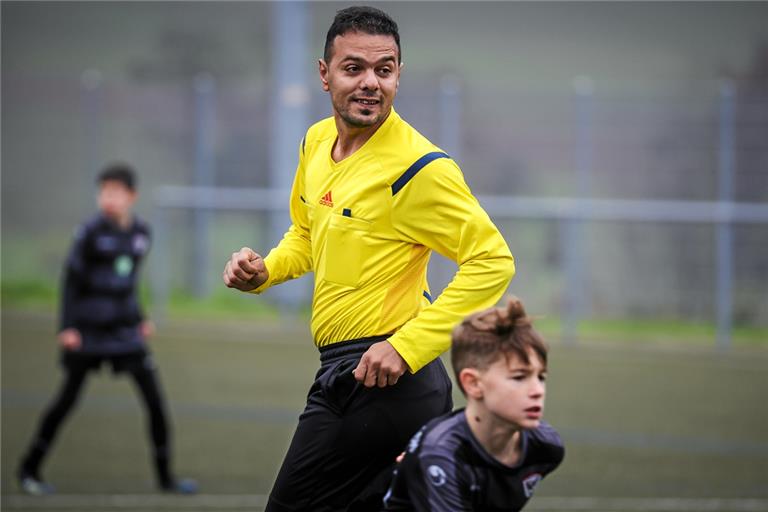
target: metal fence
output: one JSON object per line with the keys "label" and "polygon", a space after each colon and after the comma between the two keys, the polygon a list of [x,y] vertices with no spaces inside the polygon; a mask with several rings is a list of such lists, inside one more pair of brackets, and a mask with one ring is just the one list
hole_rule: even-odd
{"label": "metal fence", "polygon": [[[628,302],[623,308],[599,308],[590,282],[601,268],[614,268],[623,275],[632,269],[618,269],[607,261],[611,259],[602,249],[616,243],[616,239],[596,239],[595,233],[610,233],[601,224],[619,225],[621,230],[638,223],[654,226],[708,226],[713,235],[705,260],[711,262],[713,279],[710,284],[702,283],[699,293],[710,296],[709,311],[701,315],[702,320],[713,319],[717,325],[717,345],[722,348],[729,347],[734,315],[734,293],[748,297],[740,302],[757,299],[754,304],[739,307],[756,308],[754,324],[764,323],[765,300],[739,291],[745,286],[734,278],[734,269],[741,247],[734,243],[734,229],[749,229],[739,239],[764,240],[768,231],[768,205],[764,202],[733,201],[736,168],[735,117],[734,111],[735,99],[733,84],[723,81],[717,102],[716,135],[711,151],[716,154],[717,200],[675,199],[611,199],[590,197],[595,147],[593,117],[594,100],[589,82],[582,78],[574,83],[576,109],[573,154],[576,193],[570,197],[534,197],[519,195],[480,195],[479,200],[499,225],[509,227],[507,238],[515,254],[520,243],[515,225],[522,220],[556,222],[557,234],[549,240],[558,246],[559,254],[553,270],[556,275],[553,295],[559,298],[554,306],[563,321],[563,336],[567,341],[576,339],[579,320],[607,312],[631,315],[633,310]],[[178,209],[194,212],[240,211],[265,213],[282,220],[287,226],[287,188],[225,188],[166,186],[155,191],[156,218],[163,240],[171,240],[167,210]],[[456,84],[451,77],[443,79],[440,96],[438,117],[442,125],[461,126],[462,105]],[[161,305],[172,282],[167,277],[168,246],[161,245],[155,290]],[[672,288],[647,297],[645,310],[655,316],[671,316],[663,298],[676,292]],[[309,286],[298,286],[279,298],[280,302],[295,305],[309,302],[311,290]],[[438,260],[430,276],[439,291],[449,280],[454,268]],[[758,271],[749,276],[759,295],[768,289],[768,275]],[[441,130],[439,135],[447,140],[446,150],[453,144],[453,154],[461,154],[459,138],[453,131]],[[197,229],[194,236],[207,242],[195,244],[199,251],[206,252],[209,235]],[[527,283],[519,293],[541,299],[536,284],[529,291]],[[674,252],[686,254],[683,246],[661,253],[672,259]],[[616,275],[615,287],[623,287],[625,280]],[[650,236],[645,243],[656,244],[659,237]],[[639,283],[648,278],[640,271],[636,277]],[[661,268],[659,274],[668,275],[669,271]],[[534,284],[537,277],[533,277],[525,280]],[[547,273],[547,269],[539,268],[536,272]],[[538,253],[534,259],[547,259]],[[273,244],[276,239],[274,234],[269,239]],[[627,254],[635,250],[624,247]]]}
{"label": "metal fence", "polygon": [[[410,73],[404,77],[396,106],[402,116],[458,160],[471,187],[497,222],[517,259],[519,272],[510,289],[530,302],[532,310],[563,318],[564,337],[575,339],[579,318],[669,318],[718,324],[718,344],[727,346],[732,325],[768,326],[768,218],[768,99],[764,91],[738,82],[697,82],[684,90],[659,84],[655,90],[605,93],[585,76],[563,85],[561,92],[507,91],[504,106],[484,100],[500,93],[493,84],[470,82],[459,76]],[[5,75],[3,94],[19,100],[4,104],[3,167],[4,266],[13,265],[14,277],[39,268],[59,268],[70,228],[92,208],[89,195],[97,165],[113,157],[130,161],[140,170],[144,195],[139,208],[156,223],[157,245],[148,265],[160,305],[174,288],[204,297],[218,286],[223,257],[245,244],[267,250],[287,224],[287,190],[275,180],[292,178],[296,149],[303,133],[279,135],[288,157],[277,158],[273,153],[279,137],[273,120],[285,117],[304,119],[293,132],[328,114],[328,101],[320,90],[285,87],[271,82],[215,81],[211,75],[199,75],[189,83],[155,84],[111,81],[90,69],[77,79]],[[436,257],[429,277],[437,292],[449,281],[454,267]],[[308,303],[310,286],[304,283],[276,298],[279,303]]]}

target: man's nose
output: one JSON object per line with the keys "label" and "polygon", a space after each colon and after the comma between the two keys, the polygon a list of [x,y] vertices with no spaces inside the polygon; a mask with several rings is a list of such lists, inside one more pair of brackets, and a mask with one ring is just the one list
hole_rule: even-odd
{"label": "man's nose", "polygon": [[379,86],[378,78],[375,73],[374,69],[366,70],[362,77],[360,85],[361,89],[368,90],[378,90]]}

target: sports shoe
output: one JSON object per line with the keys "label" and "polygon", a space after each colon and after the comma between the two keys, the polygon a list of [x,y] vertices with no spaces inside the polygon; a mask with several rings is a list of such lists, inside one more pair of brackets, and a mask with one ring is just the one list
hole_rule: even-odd
{"label": "sports shoe", "polygon": [[21,473],[18,478],[19,486],[26,494],[37,496],[43,496],[55,493],[55,489],[52,485],[45,482],[37,477],[27,473]]}
{"label": "sports shoe", "polygon": [[181,494],[187,495],[196,494],[198,491],[199,486],[197,481],[193,479],[180,479],[172,481],[171,483],[161,485],[162,492]]}

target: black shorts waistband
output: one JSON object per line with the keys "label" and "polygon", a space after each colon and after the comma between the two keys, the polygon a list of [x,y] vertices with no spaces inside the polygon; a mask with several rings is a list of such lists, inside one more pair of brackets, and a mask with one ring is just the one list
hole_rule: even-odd
{"label": "black shorts waistband", "polygon": [[332,343],[321,347],[319,347],[321,363],[333,359],[350,355],[362,354],[373,344],[388,339],[391,335],[387,334],[354,339]]}

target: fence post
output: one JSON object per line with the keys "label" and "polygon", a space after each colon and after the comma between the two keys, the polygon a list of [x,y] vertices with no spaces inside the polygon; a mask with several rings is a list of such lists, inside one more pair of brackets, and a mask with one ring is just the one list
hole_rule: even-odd
{"label": "fence post", "polygon": [[[717,268],[716,301],[717,334],[716,345],[721,350],[729,349],[731,343],[732,324],[733,262],[732,218],[728,217],[720,220],[716,225],[716,262]],[[719,133],[718,156],[718,197],[720,209],[725,211],[733,200],[733,186],[735,166],[735,158],[734,143],[735,139],[734,106],[735,89],[733,84],[729,79],[721,83],[719,94]]]}
{"label": "fence post", "polygon": [[167,318],[167,311],[171,282],[168,265],[171,240],[169,230],[168,216],[169,212],[167,208],[162,205],[156,205],[153,211],[153,228],[154,234],[152,244],[151,256],[154,262],[150,267],[150,288],[152,299],[153,318],[158,324],[162,324]]}
{"label": "fence post", "polygon": [[[83,190],[89,190],[93,188],[95,179],[103,162],[103,136],[102,132],[103,120],[103,78],[101,72],[95,69],[86,69],[81,75],[80,81],[86,145],[86,186]],[[87,211],[90,211],[90,204],[88,207]],[[82,213],[86,211],[85,206]]]}
{"label": "fence post", "polygon": [[[272,46],[273,98],[271,110],[271,131],[273,135],[270,147],[270,187],[281,192],[291,190],[300,144],[307,128],[309,93],[307,88],[306,71],[309,61],[307,57],[307,35],[310,31],[308,5],[305,1],[273,2]],[[308,295],[302,291],[306,283],[302,280],[283,283],[270,293],[284,312],[297,309],[303,297]],[[263,245],[275,246],[279,241],[291,223],[287,212],[273,212],[269,214],[270,240],[261,241]],[[285,196],[286,205],[289,198]],[[269,247],[264,248],[268,253]]]}
{"label": "fence post", "polygon": [[[200,73],[195,77],[193,82],[195,102],[195,144],[193,186],[204,188],[212,187],[215,183],[215,141],[216,121],[215,82],[213,77],[208,73]],[[192,279],[193,294],[200,298],[207,296],[210,290],[209,282],[210,246],[210,234],[211,212],[206,208],[194,208],[193,213],[193,249],[192,262],[193,266]]]}
{"label": "fence post", "polygon": [[[584,239],[585,235],[584,222],[579,211],[575,211],[575,217],[562,220],[561,252],[564,259],[565,283],[565,301],[563,314],[562,337],[565,343],[574,344],[578,336],[578,324],[588,307],[587,301],[590,296],[588,282],[584,277],[586,264]],[[576,182],[576,194],[579,199],[586,199],[590,194],[592,185],[591,181],[593,148],[592,131],[593,97],[594,86],[591,77],[579,76],[573,80],[573,97],[575,112],[575,124],[574,163]]]}
{"label": "fence post", "polygon": [[446,74],[440,78],[439,97],[439,138],[440,146],[457,162],[461,160],[461,140],[462,96],[462,86],[458,76],[451,74]]}
{"label": "fence post", "polygon": [[[461,134],[462,118],[462,86],[460,78],[453,74],[446,74],[439,78],[438,97],[438,118],[439,122],[438,141],[441,148],[456,162],[461,166],[462,142]],[[456,263],[433,251],[428,268],[428,281],[430,285],[431,297],[435,300],[452,279],[456,271]]]}

